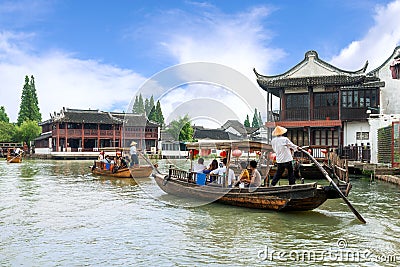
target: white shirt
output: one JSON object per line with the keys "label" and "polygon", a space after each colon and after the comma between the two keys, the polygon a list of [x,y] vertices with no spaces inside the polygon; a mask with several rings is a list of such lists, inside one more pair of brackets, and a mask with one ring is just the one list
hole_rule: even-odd
{"label": "white shirt", "polygon": [[205,168],[206,170],[206,166],[203,164],[195,163],[197,164],[194,164],[193,168],[193,172],[195,172],[199,173],[202,172]]}
{"label": "white shirt", "polygon": [[131,155],[136,154],[137,150],[136,151],[136,146],[131,146],[130,149],[130,153]]}
{"label": "white shirt", "polygon": [[[216,169],[210,172],[210,174],[219,175],[219,176],[223,176],[223,175],[226,171],[226,166],[223,166],[223,167]],[[232,183],[235,181],[235,175],[233,170],[229,169],[228,178],[228,186],[233,184]]]}
{"label": "white shirt", "polygon": [[271,142],[272,147],[274,151],[276,154],[276,159],[277,163],[282,163],[289,162],[293,160],[292,154],[290,148],[291,148],[295,151],[297,151],[297,146],[292,143],[287,137],[281,136],[276,136],[278,137],[273,138]]}

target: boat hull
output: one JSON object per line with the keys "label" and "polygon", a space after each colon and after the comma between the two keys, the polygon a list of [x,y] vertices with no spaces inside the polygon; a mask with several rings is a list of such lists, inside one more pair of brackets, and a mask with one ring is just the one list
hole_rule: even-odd
{"label": "boat hull", "polygon": [[124,178],[144,178],[149,177],[152,173],[153,169],[152,166],[149,166],[145,165],[132,168],[123,168],[114,170],[114,168],[106,169],[100,164],[97,164],[91,167],[91,169],[93,174],[111,177]]}
{"label": "boat hull", "polygon": [[229,205],[260,209],[282,211],[303,211],[315,209],[322,204],[329,198],[335,198],[335,196],[327,194],[327,190],[323,187],[318,187],[316,183],[303,184],[271,187],[261,187],[254,190],[247,188],[223,188],[220,186],[209,185],[203,186],[173,178],[157,174],[155,179],[159,187],[165,192],[179,197],[194,198],[204,201],[225,203]]}
{"label": "boat hull", "polygon": [[22,157],[20,156],[14,157],[16,156],[7,156],[7,158],[6,158],[8,163],[21,163],[22,161]]}

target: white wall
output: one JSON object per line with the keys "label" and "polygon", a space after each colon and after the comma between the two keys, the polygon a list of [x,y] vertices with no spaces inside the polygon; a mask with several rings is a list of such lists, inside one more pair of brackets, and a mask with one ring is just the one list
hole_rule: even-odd
{"label": "white wall", "polygon": [[343,138],[344,138],[343,142],[344,146],[354,144],[361,145],[362,142],[365,146],[367,143],[371,143],[371,134],[369,134],[369,139],[367,140],[357,140],[356,137],[356,133],[359,132],[370,132],[370,125],[366,122],[345,122],[344,125],[344,131]]}

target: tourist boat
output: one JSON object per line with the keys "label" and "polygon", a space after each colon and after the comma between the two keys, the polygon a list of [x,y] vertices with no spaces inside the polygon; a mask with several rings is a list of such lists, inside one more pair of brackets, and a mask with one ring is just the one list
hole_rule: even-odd
{"label": "tourist boat", "polygon": [[124,178],[143,178],[150,177],[153,170],[153,166],[149,165],[142,165],[131,167],[128,166],[129,162],[122,157],[124,149],[122,148],[104,148],[99,154],[103,156],[106,155],[110,157],[110,161],[108,162],[103,159],[99,159],[94,161],[94,165],[90,166],[92,173],[96,175],[100,175],[109,177]]}
{"label": "tourist boat", "polygon": [[14,153],[15,149],[11,148],[8,148],[7,152],[7,156],[6,157],[7,163],[21,163],[22,161],[22,157],[23,151],[21,150],[16,154]]}
{"label": "tourist boat", "polygon": [[[302,211],[316,209],[328,199],[340,198],[343,195],[347,196],[352,186],[348,183],[339,181],[336,188],[329,185],[320,185],[316,182],[291,185],[268,186],[268,183],[257,188],[244,188],[236,187],[230,188],[226,186],[226,180],[220,184],[213,182],[209,179],[205,179],[201,178],[199,183],[199,175],[188,171],[170,168],[168,174],[164,174],[158,173],[154,175],[156,183],[165,192],[179,197],[194,198],[204,201],[213,202],[218,202],[235,206],[280,211]],[[258,155],[272,151],[271,145],[262,142],[250,141],[232,141],[230,142],[204,142],[188,143],[187,147],[192,160],[194,155],[199,153],[195,151],[200,151],[206,149],[215,149],[224,151],[227,158],[227,168],[230,168],[231,151],[237,150],[253,152],[258,151]],[[259,170],[263,178],[269,173],[270,167],[268,163],[263,165],[266,170]],[[239,175],[236,171],[234,175]],[[339,188],[341,193],[336,189]]]}

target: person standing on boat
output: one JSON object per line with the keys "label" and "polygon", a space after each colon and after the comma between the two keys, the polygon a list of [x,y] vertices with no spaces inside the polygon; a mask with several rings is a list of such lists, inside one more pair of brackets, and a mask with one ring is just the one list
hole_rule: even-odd
{"label": "person standing on boat", "polygon": [[134,141],[132,141],[130,145],[130,150],[131,160],[131,164],[130,162],[131,167],[133,167],[139,164],[139,162],[138,158],[136,144],[138,144]]}
{"label": "person standing on boat", "polygon": [[272,186],[275,186],[281,178],[284,171],[286,168],[288,171],[288,175],[289,185],[295,184],[295,180],[292,163],[293,159],[292,153],[291,149],[295,150],[293,151],[301,150],[301,148],[295,145],[286,137],[283,135],[287,132],[286,128],[277,125],[272,133],[272,135],[277,137],[272,139],[271,144],[273,149],[276,154],[277,170],[275,174],[271,183]]}

